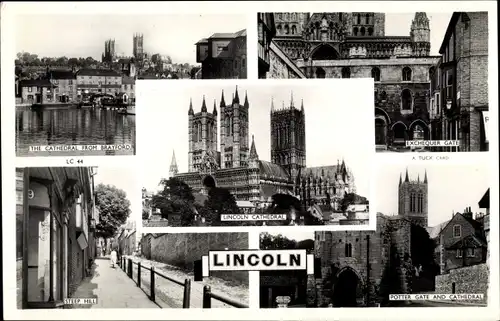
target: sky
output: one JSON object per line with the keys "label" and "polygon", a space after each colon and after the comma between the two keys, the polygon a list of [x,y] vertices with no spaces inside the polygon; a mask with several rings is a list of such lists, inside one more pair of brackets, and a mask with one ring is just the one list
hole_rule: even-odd
{"label": "sky", "polygon": [[[170,56],[174,63],[185,63],[196,64],[196,42],[215,33],[231,33],[247,28],[247,15],[115,15],[62,15],[20,15],[16,22],[16,52],[28,52],[36,54],[40,57],[86,57],[90,56],[100,61],[104,48],[105,41],[109,39],[115,39],[115,49],[117,53],[122,53],[127,56],[132,56],[134,33],[142,33],[144,37],[144,51],[152,54],[157,53]],[[51,37],[39,35],[58,35]]]}
{"label": "sky", "polygon": [[[114,38],[117,53],[122,53],[128,56],[132,56],[132,38],[134,33],[143,33],[145,50],[150,53],[159,53],[171,56],[174,62],[196,64],[195,43],[202,38],[208,37],[217,32],[235,32],[248,27],[248,17],[244,15],[184,15],[20,15],[16,23],[16,52],[24,51],[37,54],[41,57],[54,57],[58,56],[75,57],[92,57],[99,60],[104,49],[104,43],[106,39]],[[431,31],[431,54],[437,55],[452,13],[428,13]],[[386,35],[393,36],[408,36],[414,13],[386,13]],[[39,36],[52,34],[58,35],[53,37]]]}
{"label": "sky", "polygon": [[128,219],[134,219],[137,221],[142,213],[141,188],[136,174],[127,167],[120,167],[119,165],[115,167],[97,167],[97,174],[95,177],[95,183],[96,187],[100,183],[107,185],[113,185],[125,192],[127,198],[131,203],[130,207],[132,211]]}
{"label": "sky", "polygon": [[428,186],[428,220],[429,226],[435,226],[451,218],[452,214],[458,212],[462,213],[465,208],[470,206],[473,213],[485,212],[485,209],[479,209],[478,203],[491,184],[491,176],[488,170],[488,165],[478,162],[473,165],[454,164],[452,165],[416,165],[392,164],[388,166],[385,164],[377,169],[375,194],[376,198],[376,211],[388,215],[398,214],[398,189],[400,172],[404,181],[406,168],[407,166],[410,180],[416,180],[419,174],[422,181],[427,170]]}
{"label": "sky", "polygon": [[247,90],[249,103],[249,147],[251,142],[251,135],[254,135],[256,149],[260,159],[270,161],[270,111],[272,97],[276,109],[284,103],[289,106],[292,91],[295,104],[299,109],[302,98],[304,103],[306,126],[306,163],[307,167],[316,166],[335,165],[344,158],[346,164],[353,172],[358,194],[369,197],[369,183],[371,172],[369,159],[373,156],[373,141],[366,137],[373,137],[373,81],[369,79],[325,80],[304,82],[284,81],[259,81],[202,81],[203,85],[188,81],[166,81],[162,82],[148,81],[138,83],[138,108],[144,111],[137,114],[138,138],[138,149],[147,149],[148,156],[142,178],[143,185],[148,189],[156,190],[160,179],[168,176],[173,150],[175,153],[179,172],[188,172],[188,113],[190,98],[192,98],[194,113],[200,112],[204,94],[208,111],[212,112],[215,98],[219,116],[220,112],[219,106],[222,89],[224,89],[226,103],[230,102],[236,85],[240,84],[238,90],[241,104]]}

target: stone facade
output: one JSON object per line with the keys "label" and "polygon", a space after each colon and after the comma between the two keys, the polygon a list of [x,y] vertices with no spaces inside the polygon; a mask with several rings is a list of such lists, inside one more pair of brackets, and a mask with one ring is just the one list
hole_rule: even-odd
{"label": "stone facade", "polygon": [[451,270],[449,274],[445,274],[436,276],[436,293],[446,293],[469,294],[484,294],[484,301],[468,301],[471,303],[481,303],[485,304],[488,302],[487,297],[488,293],[489,275],[489,267],[485,264],[479,264],[452,270]]}
{"label": "stone facade", "polygon": [[279,193],[291,194],[300,198],[304,204],[308,206],[316,202],[325,203],[329,198],[336,208],[345,194],[355,192],[354,175],[345,163],[337,161],[337,165],[306,168],[305,137],[305,111],[303,101],[299,107],[295,104],[292,96],[289,106],[277,109],[271,101],[271,162],[260,160],[257,153],[253,136],[250,148],[248,135],[250,104],[247,95],[241,105],[237,87],[231,103],[226,104],[223,92],[220,104],[220,147],[217,141],[218,114],[215,102],[212,113],[208,112],[204,97],[200,113],[195,113],[191,102],[188,110],[189,124],[189,156],[188,173],[170,173],[174,176],[192,187],[195,192],[206,194],[205,188],[216,186],[229,189],[237,200],[251,201],[256,204],[269,202],[272,195]]}
{"label": "stone facade", "polygon": [[[144,256],[148,259],[176,266],[188,270],[192,270],[194,261],[199,260],[210,251],[223,250],[235,250],[248,249],[248,233],[182,233],[180,234],[145,234],[141,242],[141,250]],[[248,282],[248,272],[240,272],[236,271],[230,273],[221,271],[211,272],[211,276],[215,276],[223,279],[239,281],[244,283]]]}
{"label": "stone facade", "polygon": [[416,12],[408,36],[385,36],[385,13],[274,13],[274,23],[276,32],[272,40],[276,47],[287,56],[292,64],[283,64],[284,59],[272,59],[272,51],[269,49],[270,65],[267,78],[291,78],[295,75],[289,72],[289,66],[298,66],[305,78],[375,78],[375,120],[377,149],[406,149],[405,144],[407,140],[429,139],[429,94],[430,70],[437,64],[439,57],[430,56],[430,32],[429,21],[425,13]]}

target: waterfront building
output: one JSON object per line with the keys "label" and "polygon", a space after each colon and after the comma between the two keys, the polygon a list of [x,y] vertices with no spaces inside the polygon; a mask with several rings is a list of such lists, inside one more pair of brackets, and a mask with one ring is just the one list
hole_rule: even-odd
{"label": "waterfront building", "polygon": [[102,69],[80,69],[76,74],[77,90],[77,94],[80,99],[82,95],[86,93],[94,94],[98,93],[103,94],[110,94],[114,96],[121,91],[122,81],[122,76],[117,72],[112,70]]}
{"label": "waterfront building", "polygon": [[50,70],[48,73],[48,77],[54,86],[53,93],[54,91],[54,101],[64,103],[75,101],[77,97],[77,91],[76,76],[74,72],[70,70]]}
{"label": "waterfront building", "polygon": [[29,80],[23,80],[19,81],[19,90],[21,98],[21,103],[35,104],[41,104],[50,103],[54,101],[54,90],[58,87],[47,79],[31,79]]}

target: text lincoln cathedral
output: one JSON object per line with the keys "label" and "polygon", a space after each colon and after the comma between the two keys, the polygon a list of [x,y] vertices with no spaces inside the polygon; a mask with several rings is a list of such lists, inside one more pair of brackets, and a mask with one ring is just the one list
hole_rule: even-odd
{"label": "text lincoln cathedral", "polygon": [[[270,107],[271,133],[271,161],[266,161],[259,158],[253,136],[250,144],[249,133],[249,115],[251,108],[247,94],[241,101],[237,86],[230,102],[226,104],[226,97],[222,90],[218,111],[215,99],[212,112],[208,111],[207,104],[204,96],[200,112],[195,112],[190,101],[188,112],[189,140],[188,173],[179,173],[174,155],[170,169],[170,176],[185,182],[197,193],[206,193],[205,188],[215,186],[227,189],[234,195],[237,201],[251,203],[256,207],[270,202],[272,196],[278,193],[292,195],[300,199],[304,207],[324,205],[329,207],[334,211],[339,209],[340,202],[346,194],[356,192],[353,174],[343,160],[337,160],[337,163],[330,166],[306,167],[306,155],[305,108],[303,100],[297,106],[292,95],[289,104],[277,109],[271,99]],[[217,128],[220,123],[220,144],[217,135]]]}

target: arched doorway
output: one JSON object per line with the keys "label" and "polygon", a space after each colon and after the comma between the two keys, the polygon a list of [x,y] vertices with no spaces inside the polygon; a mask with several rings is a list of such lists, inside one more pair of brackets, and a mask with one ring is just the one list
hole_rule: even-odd
{"label": "arched doorway", "polygon": [[338,53],[332,46],[328,45],[321,45],[321,46],[315,49],[311,56],[312,61],[313,60],[334,60],[339,58],[339,54]]}
{"label": "arched doorway", "polygon": [[393,125],[392,130],[393,130],[394,144],[405,144],[406,138],[406,129],[407,129],[405,124],[401,122],[398,122]]}
{"label": "arched doorway", "polygon": [[354,307],[359,306],[363,304],[363,300],[362,281],[356,272],[351,268],[343,268],[337,275],[337,281],[334,286],[333,297],[333,303],[335,307]]}
{"label": "arched doorway", "polygon": [[326,73],[324,69],[320,67],[319,67],[317,68],[316,69],[316,78],[326,78]]}
{"label": "arched doorway", "polygon": [[377,117],[376,119],[375,117],[375,144],[378,145],[386,145],[387,128],[385,120],[381,117]]}
{"label": "arched doorway", "polygon": [[203,179],[202,183],[205,188],[212,188],[216,187],[216,183],[214,178],[210,175],[208,175]]}

